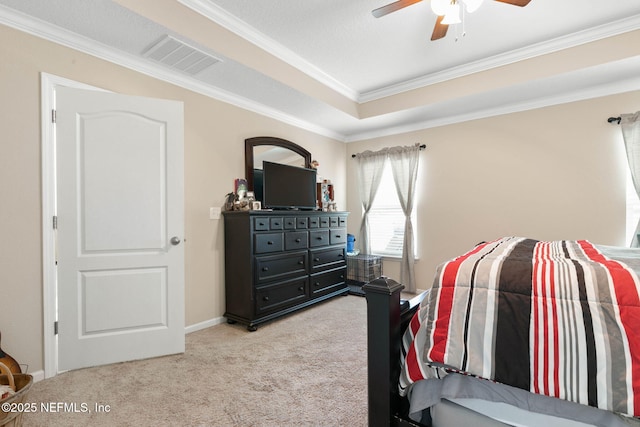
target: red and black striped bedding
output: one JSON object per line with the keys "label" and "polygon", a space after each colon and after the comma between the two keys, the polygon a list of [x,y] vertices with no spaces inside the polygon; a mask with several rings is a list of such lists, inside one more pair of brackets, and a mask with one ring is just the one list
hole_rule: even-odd
{"label": "red and black striped bedding", "polygon": [[544,242],[515,236],[479,245],[467,253],[438,267],[433,287],[413,319],[404,339],[406,354],[400,379],[400,393],[405,395],[413,383],[421,379],[439,378],[450,372],[461,372],[513,386],[535,393],[559,398],[633,416],[640,416],[640,283],[635,272],[625,264],[607,257],[588,241],[562,241]]}

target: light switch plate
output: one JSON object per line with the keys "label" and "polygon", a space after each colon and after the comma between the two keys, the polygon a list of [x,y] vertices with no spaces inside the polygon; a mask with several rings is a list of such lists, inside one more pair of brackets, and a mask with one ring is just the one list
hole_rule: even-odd
{"label": "light switch plate", "polygon": [[220,219],[221,212],[221,208],[219,207],[210,207],[210,215],[209,215],[211,220],[215,220]]}

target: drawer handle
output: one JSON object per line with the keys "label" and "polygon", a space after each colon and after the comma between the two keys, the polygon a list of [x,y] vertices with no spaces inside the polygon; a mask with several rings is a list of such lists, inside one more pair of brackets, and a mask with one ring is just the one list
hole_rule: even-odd
{"label": "drawer handle", "polygon": [[319,236],[315,238],[318,240],[323,240],[323,237],[321,236]]}
{"label": "drawer handle", "polygon": [[276,226],[276,227],[280,225],[278,222],[274,222],[274,226]]}
{"label": "drawer handle", "polygon": [[340,237],[341,239],[341,235],[336,235],[335,237],[339,239]]}
{"label": "drawer handle", "polygon": [[269,268],[265,266],[265,267],[262,268],[262,271],[266,272],[269,271]]}
{"label": "drawer handle", "polygon": [[296,244],[297,243],[300,243],[302,241],[300,240],[302,239],[299,238],[295,239]]}
{"label": "drawer handle", "polygon": [[264,296],[266,297],[263,297],[264,302],[265,301],[269,301],[269,297],[268,296]]}
{"label": "drawer handle", "polygon": [[320,258],[314,258],[315,263],[316,262],[320,262]]}
{"label": "drawer handle", "polygon": [[275,243],[272,241],[267,241],[268,246],[269,245],[273,245]]}
{"label": "drawer handle", "polygon": [[266,224],[262,222],[259,222],[260,227],[261,226],[264,226]]}

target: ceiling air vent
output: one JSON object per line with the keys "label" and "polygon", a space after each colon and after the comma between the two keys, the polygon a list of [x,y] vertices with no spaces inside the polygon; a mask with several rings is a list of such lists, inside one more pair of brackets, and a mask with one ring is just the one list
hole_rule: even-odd
{"label": "ceiling air vent", "polygon": [[143,56],[190,75],[194,76],[215,64],[222,61],[202,51],[192,47],[177,39],[168,35],[165,35],[144,52]]}

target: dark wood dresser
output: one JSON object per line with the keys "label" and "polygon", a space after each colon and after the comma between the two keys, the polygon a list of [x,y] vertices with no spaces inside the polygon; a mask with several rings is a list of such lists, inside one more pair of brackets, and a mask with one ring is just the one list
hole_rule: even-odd
{"label": "dark wood dresser", "polygon": [[226,310],[224,315],[230,323],[240,322],[247,325],[248,330],[255,331],[259,324],[335,296],[348,293],[346,282],[346,270],[347,212],[295,211],[228,211],[224,213],[225,235],[225,274]]}

